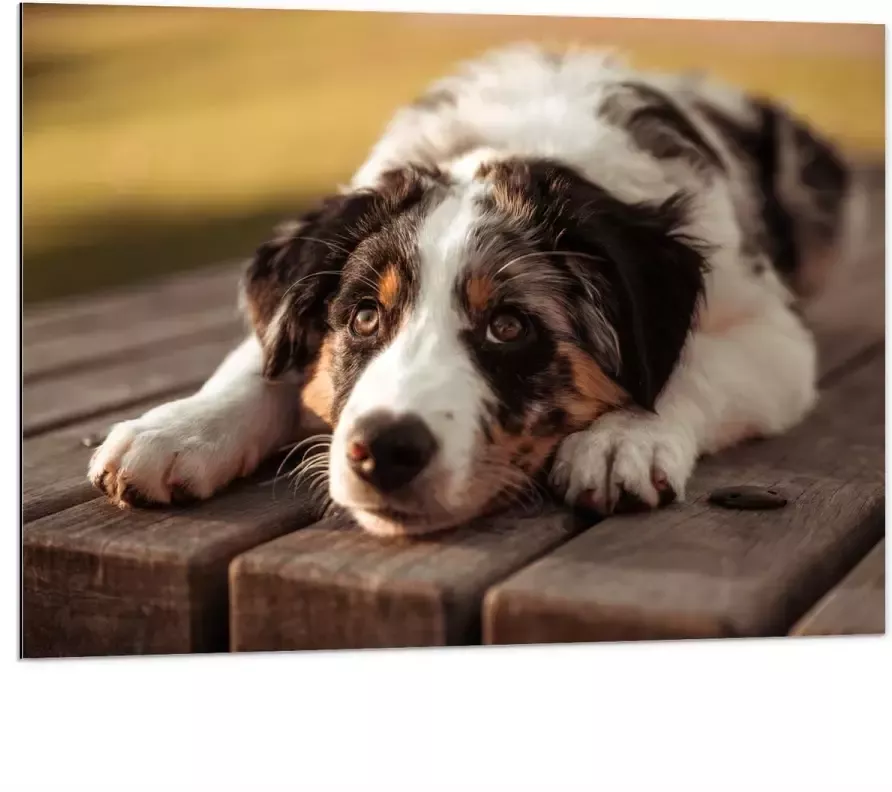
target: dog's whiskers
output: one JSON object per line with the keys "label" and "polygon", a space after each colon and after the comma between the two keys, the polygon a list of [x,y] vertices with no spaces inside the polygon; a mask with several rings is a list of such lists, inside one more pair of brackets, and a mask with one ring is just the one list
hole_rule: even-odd
{"label": "dog's whiskers", "polygon": [[[331,439],[330,435],[326,434],[319,434],[310,436],[295,444],[290,448],[278,467],[274,478],[268,483],[272,485],[273,491],[273,497],[275,500],[276,486],[277,482],[282,478],[288,478],[293,477],[302,466],[308,455],[313,449],[320,448],[324,448],[330,445]],[[282,470],[295,453],[306,447],[308,443],[314,443],[304,453],[300,461],[296,466],[294,470],[282,475]]]}

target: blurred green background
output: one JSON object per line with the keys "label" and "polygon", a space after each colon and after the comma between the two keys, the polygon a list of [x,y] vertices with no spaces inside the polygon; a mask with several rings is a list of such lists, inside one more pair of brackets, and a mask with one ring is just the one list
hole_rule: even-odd
{"label": "blurred green background", "polygon": [[518,40],[615,46],[626,50],[636,65],[673,69],[703,68],[746,87],[783,99],[849,148],[870,159],[884,156],[884,30],[883,26],[591,19],[27,4],[22,11],[24,299],[28,303],[98,290],[247,255],[267,235],[271,226],[350,178],[396,106],[409,100],[459,59],[471,57],[490,47]]}

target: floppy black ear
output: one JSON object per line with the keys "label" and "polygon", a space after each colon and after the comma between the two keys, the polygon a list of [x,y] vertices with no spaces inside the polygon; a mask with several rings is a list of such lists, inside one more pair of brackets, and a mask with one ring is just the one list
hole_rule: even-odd
{"label": "floppy black ear", "polygon": [[279,235],[259,247],[247,268],[242,281],[243,303],[264,350],[264,376],[275,379],[291,368],[300,372],[315,361],[328,328],[327,322],[328,302],[337,292],[345,264],[359,243],[421,198],[433,175],[413,168],[384,173],[375,189],[363,189],[326,198],[320,205],[280,231]]}
{"label": "floppy black ear", "polygon": [[572,267],[584,286],[577,299],[598,303],[588,307],[603,313],[612,326],[619,344],[619,369],[609,372],[638,405],[651,410],[677,363],[692,326],[703,290],[706,267],[704,246],[683,234],[688,214],[686,198],[679,194],[662,203],[626,204],[571,169],[553,163],[540,161],[529,164],[538,206],[545,206],[540,225],[552,229],[555,249],[578,253]]}
{"label": "floppy black ear", "polygon": [[290,369],[302,370],[316,359],[325,333],[327,301],[337,290],[344,264],[358,242],[356,227],[374,208],[376,196],[372,191],[329,197],[316,208],[279,230],[279,235],[259,247],[244,274],[242,282],[243,300],[249,317],[264,350],[264,375],[272,379]]}
{"label": "floppy black ear", "polygon": [[651,410],[677,364],[692,327],[704,287],[705,260],[702,249],[696,241],[684,237],[680,232],[685,212],[685,201],[678,195],[661,204],[627,206],[618,202],[607,212],[588,219],[580,228],[580,239],[586,246],[600,248],[604,255],[604,271],[614,305],[614,324],[620,344],[621,360],[618,382],[640,407]]}

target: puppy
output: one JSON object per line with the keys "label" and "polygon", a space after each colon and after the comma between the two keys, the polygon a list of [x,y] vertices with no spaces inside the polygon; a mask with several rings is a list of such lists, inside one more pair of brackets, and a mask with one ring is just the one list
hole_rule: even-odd
{"label": "puppy", "polygon": [[698,457],[750,438],[781,433],[805,417],[816,398],[816,344],[797,316],[795,302],[820,290],[831,264],[850,255],[863,212],[852,172],[834,148],[786,110],[700,78],[638,73],[610,55],[585,50],[554,54],[524,45],[493,53],[434,85],[424,97],[398,112],[349,185],[258,249],[244,276],[241,299],[253,330],[198,393],[117,425],[91,460],[89,478],[119,506],[208,497],[299,436],[308,414],[334,430],[323,463],[330,498],[368,531],[381,535],[416,534],[461,524],[528,493],[544,475],[569,504],[580,504],[606,515],[630,507],[651,509],[682,497]]}

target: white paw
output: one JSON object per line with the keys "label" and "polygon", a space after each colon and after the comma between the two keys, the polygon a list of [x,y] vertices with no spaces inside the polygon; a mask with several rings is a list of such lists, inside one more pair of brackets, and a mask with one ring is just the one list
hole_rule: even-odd
{"label": "white paw", "polygon": [[658,507],[684,498],[685,487],[696,461],[696,448],[692,436],[681,427],[669,424],[655,415],[618,411],[599,418],[590,428],[566,437],[558,450],[551,473],[551,485],[563,495],[568,503],[592,509],[603,515]]}
{"label": "white paw", "polygon": [[216,413],[211,405],[194,397],[163,405],[136,419],[116,424],[91,459],[88,476],[91,482],[108,496],[111,501],[120,507],[177,503],[207,498],[234,479],[251,472],[258,465],[260,453],[233,424],[231,415]]}

